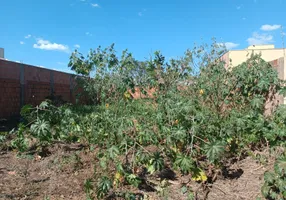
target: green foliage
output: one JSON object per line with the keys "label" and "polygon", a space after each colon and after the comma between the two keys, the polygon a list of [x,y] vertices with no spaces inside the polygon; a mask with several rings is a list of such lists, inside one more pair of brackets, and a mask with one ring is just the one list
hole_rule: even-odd
{"label": "green foliage", "polygon": [[134,185],[132,186],[138,187],[141,182],[142,181],[138,178],[139,177],[134,174],[128,174],[126,177],[127,184],[128,182],[130,185]]}
{"label": "green foliage", "polygon": [[[165,57],[158,51],[145,62],[136,61],[126,49],[119,58],[113,45],[104,49],[100,47],[92,51],[85,57],[76,50],[71,56],[69,65],[77,74],[78,85],[84,90],[81,96],[88,97],[90,105],[71,105],[67,104],[56,107],[49,99],[36,107],[24,106],[21,112],[27,123],[17,130],[17,137],[13,141],[12,146],[24,151],[28,144],[24,142],[29,137],[35,138],[41,144],[48,144],[54,141],[79,142],[98,148],[96,157],[94,177],[85,185],[86,191],[91,199],[93,189],[99,198],[104,198],[110,190],[124,184],[128,184],[138,188],[142,181],[140,172],[146,170],[148,174],[160,171],[167,167],[180,171],[184,174],[190,173],[194,174],[199,173],[203,178],[196,176],[195,180],[208,179],[204,173],[210,164],[216,167],[221,166],[226,158],[236,156],[249,149],[257,149],[267,142],[272,146],[279,145],[285,145],[286,121],[286,111],[284,106],[278,107],[272,115],[268,117],[264,115],[266,101],[273,98],[275,93],[284,91],[283,82],[278,79],[277,72],[257,55],[253,55],[245,62],[230,70],[225,69],[225,63],[218,58],[226,51],[215,43],[210,46],[202,46],[186,51],[182,58],[166,61]],[[143,98],[135,99],[131,96],[137,92]]]}
{"label": "green foliage", "polygon": [[205,147],[206,155],[209,161],[213,163],[218,161],[221,155],[222,156],[223,154],[225,145],[220,141],[215,141],[213,142],[205,145]]}
{"label": "green foliage", "polygon": [[12,129],[11,133],[16,133],[16,137],[11,142],[11,147],[18,150],[18,151],[23,152],[27,150],[28,148],[28,140],[25,133],[26,133],[25,130],[26,132],[25,125],[21,123],[18,125],[18,129],[17,131],[13,130]]}
{"label": "green foliage", "polygon": [[38,120],[34,123],[31,126],[31,133],[42,140],[47,141],[49,141],[51,136],[49,133],[50,127],[48,122],[40,119]]}
{"label": "green foliage", "polygon": [[112,187],[112,183],[110,179],[107,177],[103,176],[98,182],[97,191],[97,197],[99,198],[103,198],[109,191]]}
{"label": "green foliage", "polygon": [[4,141],[5,143],[6,138],[8,134],[7,132],[0,132],[0,143],[1,145]]}
{"label": "green foliage", "polygon": [[183,173],[187,174],[187,173],[191,172],[191,171],[194,166],[190,156],[179,154],[176,159],[174,163],[174,166],[178,169],[180,169]]}
{"label": "green foliage", "polygon": [[155,152],[149,162],[150,164],[150,165],[148,169],[149,172],[159,171],[163,169],[164,165],[164,159],[161,155],[160,152]]}
{"label": "green foliage", "polygon": [[91,195],[92,197],[92,193],[93,187],[92,180],[90,179],[86,179],[88,180],[85,180],[84,184],[84,188],[86,195],[87,200],[91,200],[92,199]]}
{"label": "green foliage", "polygon": [[276,200],[285,199],[286,197],[286,155],[284,152],[284,155],[280,156],[276,161],[274,165],[274,172],[265,172],[264,177],[264,184],[261,190],[264,197],[271,200]]}

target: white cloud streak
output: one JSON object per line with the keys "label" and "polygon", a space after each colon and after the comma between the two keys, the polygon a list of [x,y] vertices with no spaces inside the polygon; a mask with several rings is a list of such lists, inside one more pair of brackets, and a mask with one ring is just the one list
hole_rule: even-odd
{"label": "white cloud streak", "polygon": [[31,37],[30,33],[29,35],[25,36],[25,40],[26,39],[32,38]]}
{"label": "white cloud streak", "polygon": [[100,7],[99,4],[93,3],[91,3],[92,8],[93,7],[95,7],[99,8]]}
{"label": "white cloud streak", "polygon": [[80,48],[80,46],[81,45],[77,44],[73,46],[76,48]]}
{"label": "white cloud streak", "polygon": [[66,63],[62,62],[57,62],[58,65],[68,65]]}
{"label": "white cloud streak", "polygon": [[23,45],[26,43],[22,41],[21,42],[20,40],[20,44]]}
{"label": "white cloud streak", "polygon": [[266,25],[262,25],[260,29],[264,31],[273,31],[278,29],[281,28],[281,25],[273,24],[275,25],[264,24]]}
{"label": "white cloud streak", "polygon": [[247,41],[249,44],[250,45],[255,45],[268,44],[274,42],[273,40],[273,36],[269,34],[260,34],[256,32],[255,31],[252,35],[252,37],[248,38]]}
{"label": "white cloud streak", "polygon": [[69,50],[69,47],[66,45],[61,44],[53,43],[47,40],[41,39],[37,39],[37,43],[33,45],[34,48],[43,50],[58,51],[67,52],[68,54]]}
{"label": "white cloud streak", "polygon": [[218,43],[218,45],[223,46],[227,47],[225,48],[227,49],[231,49],[235,48],[239,46],[239,44],[231,42],[227,42],[223,43]]}

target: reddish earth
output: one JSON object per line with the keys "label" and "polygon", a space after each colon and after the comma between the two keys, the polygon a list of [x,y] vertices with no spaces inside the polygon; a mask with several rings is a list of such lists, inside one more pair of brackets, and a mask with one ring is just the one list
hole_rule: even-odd
{"label": "reddish earth", "polygon": [[[93,173],[93,164],[95,161],[95,152],[91,152],[84,149],[77,145],[56,144],[41,154],[43,156],[35,155],[25,155],[17,156],[16,152],[8,151],[0,151],[0,199],[30,200],[63,200],[61,199],[75,200],[86,199],[83,185],[85,180],[92,177]],[[210,185],[206,188],[199,188],[200,185],[196,183],[189,183],[197,193],[197,199],[220,200],[255,200],[260,194],[260,189],[263,183],[263,173],[272,165],[262,165],[252,158],[248,157],[229,166],[224,174],[220,175],[214,184]],[[185,176],[169,182],[170,186],[166,189],[164,193],[148,192],[141,190],[136,191],[146,195],[151,199],[187,199],[187,195],[182,193],[181,188],[181,183],[189,182],[190,176]]]}

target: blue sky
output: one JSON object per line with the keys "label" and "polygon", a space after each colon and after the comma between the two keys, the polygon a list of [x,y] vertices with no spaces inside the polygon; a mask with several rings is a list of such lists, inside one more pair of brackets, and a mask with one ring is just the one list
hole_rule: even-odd
{"label": "blue sky", "polygon": [[[194,44],[210,43],[212,37],[216,38],[218,42],[225,43],[227,47],[235,49],[243,49],[252,44],[274,44],[278,48],[282,47],[282,36],[286,31],[286,22],[285,18],[286,8],[286,0],[171,0],[71,0],[1,0],[0,23],[0,47],[5,48],[5,56],[8,60],[17,61],[62,71],[69,71],[67,64],[71,53],[76,47],[81,52],[86,55],[89,49],[98,47],[100,45],[104,47],[114,43],[118,53],[127,48],[133,54],[136,59],[143,60],[156,50],[160,50],[168,58],[175,58],[182,55],[187,48],[192,48]],[[281,31],[281,26],[285,28]]]}

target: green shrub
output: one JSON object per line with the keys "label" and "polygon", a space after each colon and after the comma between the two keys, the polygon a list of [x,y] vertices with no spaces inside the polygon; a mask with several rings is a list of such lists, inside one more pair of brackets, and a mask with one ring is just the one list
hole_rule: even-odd
{"label": "green shrub", "polygon": [[284,155],[280,156],[276,161],[274,165],[274,172],[265,172],[264,177],[264,184],[262,188],[262,193],[265,198],[272,200],[281,200],[286,199],[286,155],[284,152]]}
{"label": "green shrub", "polygon": [[[27,106],[22,109],[22,114],[25,118],[27,130],[18,134],[21,141],[28,135],[37,139],[42,144],[47,144],[59,140],[67,142],[80,142],[100,147],[97,153],[96,171],[93,180],[98,183],[91,187],[94,181],[88,181],[88,188],[96,188],[97,196],[102,198],[111,190],[123,184],[129,184],[137,187],[141,184],[140,171],[147,169],[147,173],[154,173],[169,167],[184,174],[190,173],[195,174],[199,171],[202,175],[209,165],[220,167],[227,158],[239,155],[247,150],[260,147],[267,142],[272,146],[285,144],[286,125],[285,120],[285,108],[281,107],[277,108],[273,115],[269,117],[264,116],[264,108],[267,99],[271,99],[275,93],[284,91],[283,82],[279,80],[276,71],[258,56],[252,55],[250,59],[231,70],[225,70],[223,61],[218,59],[225,51],[214,44],[210,47],[202,46],[193,50],[188,50],[182,58],[166,62],[164,56],[159,52],[155,52],[154,56],[145,62],[136,61],[126,50],[119,59],[113,46],[103,49],[99,48],[92,52],[85,58],[77,51],[72,54],[69,66],[78,74],[84,76],[79,79],[79,84],[84,90],[83,95],[87,95],[93,105],[86,106],[73,105],[65,105],[57,107],[47,100],[35,108]],[[146,95],[146,88],[155,88],[154,98],[133,99],[129,92],[138,88]],[[202,178],[195,177],[196,181],[206,181],[206,177]],[[93,194],[90,190],[86,192],[91,199]]]}

